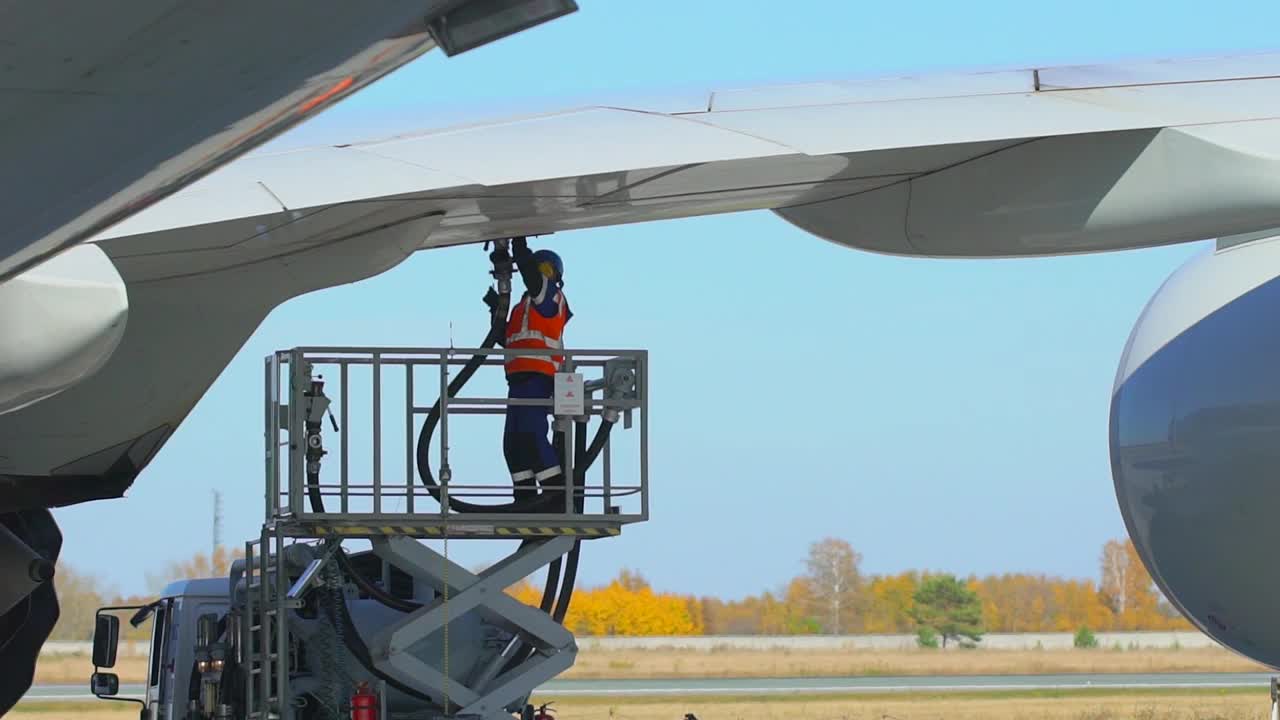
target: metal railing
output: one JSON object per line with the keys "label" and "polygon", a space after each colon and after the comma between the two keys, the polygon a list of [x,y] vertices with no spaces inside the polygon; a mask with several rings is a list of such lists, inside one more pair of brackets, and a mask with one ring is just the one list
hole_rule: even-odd
{"label": "metal railing", "polygon": [[[536,533],[535,528],[567,534],[592,534],[648,519],[648,357],[641,350],[532,350],[374,347],[301,347],[274,353],[265,359],[266,514],[268,523],[340,525],[347,534],[379,534],[387,529],[405,533],[503,535]],[[541,485],[537,512],[504,510],[459,513],[443,500],[460,499],[479,505],[510,503],[514,490],[502,460],[497,430],[489,430],[484,450],[468,449],[464,464],[489,464],[480,482],[454,469],[454,459],[462,460],[463,451],[450,445],[460,432],[460,417],[504,415],[510,406],[544,406],[552,415],[554,399],[508,399],[502,379],[506,356],[563,355],[563,372],[581,374],[585,391],[581,416],[554,415],[553,435],[563,446],[564,471],[554,485]],[[317,483],[307,479],[307,420],[316,421],[312,380],[323,378],[329,413],[320,439],[325,451]],[[579,486],[574,485],[575,444],[589,441],[573,432],[574,426],[597,430],[606,419],[616,421],[603,450]],[[441,402],[431,447],[436,486],[432,487],[420,481],[417,465],[418,434],[439,397]],[[446,390],[453,376],[478,353],[488,356],[458,397],[448,398]],[[620,444],[625,446],[629,466],[621,478],[616,467]],[[503,387],[501,394],[470,391],[482,382]],[[323,513],[312,502],[317,495],[323,502]]]}

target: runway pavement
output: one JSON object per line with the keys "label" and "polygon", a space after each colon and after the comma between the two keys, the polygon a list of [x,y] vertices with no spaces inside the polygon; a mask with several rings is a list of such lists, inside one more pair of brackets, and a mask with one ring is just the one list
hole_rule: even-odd
{"label": "runway pavement", "polygon": [[[1071,674],[1049,675],[931,676],[823,678],[733,679],[593,680],[561,680],[548,683],[537,693],[539,697],[628,695],[633,696],[727,695],[741,694],[762,695],[782,695],[792,693],[828,693],[959,692],[972,691],[1112,688],[1117,689],[1150,689],[1267,687],[1270,675],[1265,673],[1170,673],[1166,674]],[[44,700],[49,701],[94,700],[86,685],[38,685],[26,694],[24,701]],[[121,685],[121,696],[141,697],[142,685]]]}

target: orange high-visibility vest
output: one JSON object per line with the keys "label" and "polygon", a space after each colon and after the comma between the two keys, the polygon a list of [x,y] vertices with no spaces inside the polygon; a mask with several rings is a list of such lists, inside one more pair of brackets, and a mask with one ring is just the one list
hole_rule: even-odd
{"label": "orange high-visibility vest", "polygon": [[[558,311],[553,317],[545,317],[532,307],[532,299],[528,294],[513,308],[506,329],[506,347],[511,350],[526,349],[562,349],[563,332],[568,319],[568,308],[563,294],[557,290],[554,299]],[[505,365],[506,373],[533,372],[553,375],[561,368],[564,356],[532,355],[513,355],[507,357]]]}

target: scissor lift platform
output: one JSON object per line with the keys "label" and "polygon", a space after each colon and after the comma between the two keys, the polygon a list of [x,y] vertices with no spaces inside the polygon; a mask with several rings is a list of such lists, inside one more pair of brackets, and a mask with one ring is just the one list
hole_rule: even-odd
{"label": "scissor lift platform", "polygon": [[[442,399],[432,447],[441,467],[448,467],[451,435],[456,437],[459,416],[502,416],[509,405],[542,405],[553,411],[553,400],[521,400],[479,395],[448,398],[446,390],[453,373],[478,353],[488,355],[479,372],[501,373],[504,357],[514,352],[503,349],[306,347],[274,353],[266,358],[266,396],[267,517],[285,537],[322,537],[513,538],[567,536],[594,538],[620,535],[624,525],[648,520],[648,485],[647,352],[638,350],[563,350],[565,371],[581,375],[586,393],[582,416],[556,416],[556,427],[565,444],[565,479],[575,475],[573,444],[587,439],[573,437],[572,426],[608,417],[620,421],[582,485],[565,494],[565,484],[541,488],[565,499],[539,513],[455,512],[436,495],[479,503],[510,500],[513,486],[501,474],[476,483],[441,471],[436,494],[418,478],[415,453],[421,424],[436,402],[422,403],[421,394]],[[337,443],[325,442],[324,474],[315,490],[306,482],[306,426],[312,398],[306,396],[315,378],[324,378]],[[636,429],[629,449],[635,462],[626,481],[619,482],[615,459],[618,436]],[[360,405],[372,422],[358,442],[349,426]],[[317,513],[307,499],[317,489],[327,511]],[[388,458],[397,458],[400,466],[388,473]],[[487,443],[497,451],[498,437]]]}
{"label": "scissor lift platform", "polygon": [[[245,646],[255,648],[246,680],[254,717],[293,717],[289,671],[291,611],[309,582],[339,553],[333,540],[365,539],[383,563],[384,578],[394,566],[430,587],[435,596],[368,639],[369,657],[383,677],[430,697],[442,709],[440,717],[508,718],[512,704],[526,702],[531,690],[573,665],[577,650],[572,634],[546,609],[523,605],[501,590],[545,566],[576,565],[581,540],[618,536],[625,525],[648,520],[647,440],[647,353],[633,350],[519,350],[519,354],[562,354],[569,387],[580,388],[574,401],[508,399],[501,381],[504,359],[515,352],[499,349],[304,347],[273,353],[265,361],[265,520],[259,540],[246,544],[249,620],[243,628]],[[563,481],[538,487],[537,512],[498,512],[514,493],[503,463],[489,457],[484,482],[464,481],[450,467],[450,439],[461,416],[500,416],[515,404],[546,406],[562,446]],[[413,651],[415,646],[471,612],[511,635],[498,650],[473,649],[487,659],[463,677]],[[508,556],[477,574],[450,560],[447,547],[415,540],[519,539]],[[485,356],[475,374],[490,373],[488,386],[505,392],[449,398],[450,377],[479,355]],[[280,564],[292,543],[312,539],[315,559],[293,586]],[[611,427],[594,449],[600,452],[589,469],[573,467],[588,456],[586,432]],[[419,477],[420,434],[426,458],[438,469],[427,483]],[[619,482],[614,464],[625,457],[628,478]],[[458,498],[470,503],[470,513],[455,510]],[[433,435],[422,431],[426,422],[436,422]],[[498,453],[498,436],[484,444]]]}

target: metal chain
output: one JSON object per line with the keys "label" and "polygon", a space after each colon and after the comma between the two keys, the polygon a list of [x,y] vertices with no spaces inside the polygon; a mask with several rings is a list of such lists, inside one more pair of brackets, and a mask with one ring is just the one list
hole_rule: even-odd
{"label": "metal chain", "polygon": [[[340,612],[339,607],[346,604],[346,600],[344,596],[346,583],[340,568],[336,565],[336,559],[331,557],[323,567],[329,571],[326,580],[330,593],[330,601],[333,605],[334,618]],[[348,657],[344,623],[335,623],[334,632],[337,643],[337,670],[340,676],[345,679],[349,686],[344,689],[350,691],[354,685],[354,679],[348,666]],[[340,541],[334,541],[339,547],[335,548],[335,552],[341,552]]]}
{"label": "metal chain", "polygon": [[324,624],[325,630],[321,632],[322,640],[323,691],[322,705],[327,714],[335,720],[344,720],[341,708],[343,698],[348,696],[354,681],[347,666],[345,635],[342,623],[338,621],[340,606],[344,601],[342,574],[332,558],[321,567],[323,588],[319,595],[325,614],[332,621]]}

